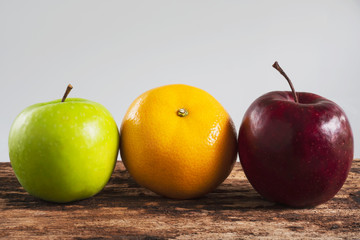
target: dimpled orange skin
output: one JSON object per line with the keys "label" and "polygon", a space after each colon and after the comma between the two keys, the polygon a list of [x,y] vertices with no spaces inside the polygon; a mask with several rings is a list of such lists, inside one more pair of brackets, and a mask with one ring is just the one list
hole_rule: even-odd
{"label": "dimpled orange skin", "polygon": [[[121,156],[126,168],[137,183],[160,195],[176,199],[188,199],[200,197],[212,191],[228,177],[236,160],[237,152],[237,140],[235,128],[229,115],[217,100],[209,94],[201,89],[185,85],[176,84],[164,86],[147,91],[140,96],[132,103],[123,120],[120,132],[120,148]],[[189,115],[182,117],[178,115],[178,109],[186,109]]]}

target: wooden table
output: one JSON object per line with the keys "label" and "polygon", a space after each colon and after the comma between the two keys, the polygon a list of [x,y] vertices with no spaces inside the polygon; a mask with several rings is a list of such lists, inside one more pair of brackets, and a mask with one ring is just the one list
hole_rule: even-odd
{"label": "wooden table", "polygon": [[229,178],[216,190],[200,199],[183,201],[169,199],[158,196],[136,184],[129,176],[121,162],[118,162],[114,173],[110,181],[101,193],[89,199],[66,204],[55,204],[36,199],[25,192],[16,179],[9,163],[0,163],[0,238],[41,238],[45,239],[84,238],[151,239],[254,239],[258,238],[267,239],[305,239],[311,238],[332,239],[360,239],[360,160],[354,160],[348,179],[340,192],[330,201],[314,208],[306,209],[292,209],[263,200],[252,188],[246,179],[238,162]]}

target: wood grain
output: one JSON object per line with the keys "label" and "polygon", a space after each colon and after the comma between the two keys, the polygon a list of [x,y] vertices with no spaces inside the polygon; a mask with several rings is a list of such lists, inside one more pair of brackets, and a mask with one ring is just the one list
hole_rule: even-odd
{"label": "wood grain", "polygon": [[9,163],[0,163],[0,239],[18,238],[65,239],[71,238],[80,239],[100,239],[105,238],[128,239],[254,239],[258,238],[267,239],[360,239],[360,160],[354,160],[350,174],[345,184],[338,194],[330,201],[314,208],[304,209],[292,209],[263,200],[252,188],[246,179],[238,163],[227,180],[213,192],[200,199],[181,201],[163,198],[137,185],[129,176],[121,162],[118,162],[112,178],[102,192],[92,198],[67,204],[55,204],[36,199],[25,192],[16,179]]}

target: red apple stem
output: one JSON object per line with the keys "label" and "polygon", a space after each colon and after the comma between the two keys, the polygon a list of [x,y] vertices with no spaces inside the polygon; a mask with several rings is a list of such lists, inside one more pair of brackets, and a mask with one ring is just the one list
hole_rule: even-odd
{"label": "red apple stem", "polygon": [[70,83],[67,87],[67,88],[64,94],[61,103],[62,101],[63,103],[72,89],[73,87]]}
{"label": "red apple stem", "polygon": [[276,60],[275,62],[272,66],[277,70],[279,71],[281,75],[283,75],[288,82],[292,91],[294,98],[295,102],[298,103],[299,103],[297,95],[292,83],[288,76],[286,74],[280,66]]}

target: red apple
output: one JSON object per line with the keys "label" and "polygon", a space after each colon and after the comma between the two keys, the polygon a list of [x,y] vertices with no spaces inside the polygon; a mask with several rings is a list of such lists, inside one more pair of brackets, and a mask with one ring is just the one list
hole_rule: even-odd
{"label": "red apple", "polygon": [[310,93],[302,92],[296,93],[289,79],[276,61],[273,66],[289,81],[292,92],[278,91],[270,92],[256,99],[245,113],[239,132],[239,156],[244,171],[249,181],[257,192],[268,200],[295,207],[311,207],[325,202],[332,198],[341,188],[347,177],[353,158],[353,134],[348,120],[343,110],[335,103],[323,97]]}

